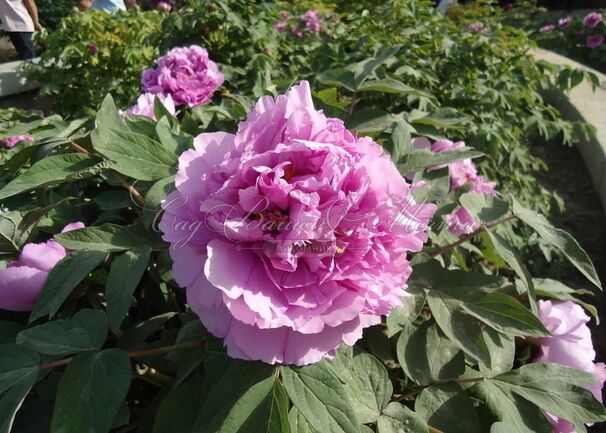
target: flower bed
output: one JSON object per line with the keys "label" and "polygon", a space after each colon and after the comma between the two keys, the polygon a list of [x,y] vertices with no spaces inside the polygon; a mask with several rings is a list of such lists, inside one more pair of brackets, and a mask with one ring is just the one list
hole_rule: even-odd
{"label": "flower bed", "polygon": [[[193,2],[193,7],[176,13],[144,15],[152,25],[140,27],[142,50],[153,36],[147,32],[162,20],[158,56],[117,72],[116,80],[77,96],[81,86],[71,73],[78,64],[92,77],[108,75],[127,60],[112,53],[129,53],[137,44],[115,42],[111,33],[81,36],[59,51],[62,26],[78,26],[91,16],[78,14],[63,21],[46,58],[47,92],[56,92],[66,118],[12,110],[1,112],[0,246],[0,424],[6,432],[35,427],[41,431],[81,433],[85,431],[386,433],[405,431],[470,433],[584,431],[586,424],[606,421],[601,392],[606,373],[593,348],[588,323],[595,311],[577,291],[554,279],[534,278],[529,258],[538,250],[568,262],[590,286],[602,286],[589,256],[569,234],[553,226],[541,214],[551,200],[529,175],[542,164],[524,144],[538,134],[572,140],[590,127],[566,123],[539,95],[543,86],[565,84],[556,70],[536,63],[525,53],[529,43],[522,33],[502,24],[487,7],[457,21],[437,15],[424,2],[338,2],[334,5],[278,4],[273,7],[237,1]],[[142,17],[132,11],[102,25],[117,29]],[[92,60],[100,53],[116,63],[97,67]],[[99,93],[111,89],[99,108],[93,109]],[[74,119],[69,115],[95,110],[94,116]]]}

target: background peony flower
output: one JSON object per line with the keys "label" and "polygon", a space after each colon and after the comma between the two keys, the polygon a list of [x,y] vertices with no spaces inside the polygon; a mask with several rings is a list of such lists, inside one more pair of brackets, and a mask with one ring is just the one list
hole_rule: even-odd
{"label": "background peony flower", "polygon": [[176,109],[173,101],[171,95],[144,93],[139,96],[135,105],[126,110],[127,114],[139,115],[148,117],[155,120],[155,116],[154,107],[155,97],[158,97],[159,99],[170,114],[176,115]]}
{"label": "background peony flower", "polygon": [[87,47],[88,51],[93,55],[97,54],[99,51],[99,47],[95,44],[88,44]]}
{"label": "background peony flower", "polygon": [[200,134],[195,140],[194,148],[181,154],[175,189],[162,204],[165,211],[159,226],[170,247],[175,281],[187,290],[188,303],[210,332],[224,340],[229,356],[275,363],[306,365],[333,356],[341,344],[353,345],[361,336],[363,328],[379,323],[383,315],[402,304],[407,280],[411,272],[406,253],[420,250],[427,239],[428,222],[436,209],[435,205],[416,204],[411,194],[411,188],[379,145],[367,137],[358,138],[345,128],[341,120],[327,117],[313,106],[309,84],[304,81],[276,99],[262,97],[234,135],[221,132]]}
{"label": "background peony flower", "polygon": [[309,10],[300,16],[301,20],[305,23],[306,28],[312,32],[316,33],[320,32],[322,26],[320,17],[318,11],[313,10]]}
{"label": "background peony flower", "polygon": [[481,224],[473,218],[466,209],[462,207],[458,207],[458,209],[450,214],[446,215],[445,218],[449,231],[456,236],[460,237],[461,236],[473,233],[481,227]]}
{"label": "background peony flower", "polygon": [[[448,167],[451,183],[451,189],[455,190],[468,185],[470,193],[478,193],[496,195],[496,182],[487,181],[483,176],[478,175],[476,166],[471,159],[466,159],[449,164],[432,167],[433,170]],[[480,228],[480,222],[474,220],[472,216],[463,207],[459,207],[453,212],[445,216],[445,220],[449,231],[456,236],[461,236],[472,233]],[[437,153],[465,147],[465,142],[461,141],[455,142],[445,139],[438,140],[432,144],[429,139],[422,137],[417,137],[412,140],[413,149],[427,149]]]}
{"label": "background peony flower", "polygon": [[291,33],[294,37],[298,38],[302,38],[304,36],[302,30],[298,28],[294,27],[293,29],[292,27]]}
{"label": "background peony flower", "polygon": [[567,27],[572,23],[573,19],[573,17],[571,16],[565,16],[567,17],[560,18],[558,21],[558,27],[563,28]]}
{"label": "background peony flower", "polygon": [[541,33],[544,33],[553,31],[556,27],[554,24],[547,24],[539,29],[540,34]]}
{"label": "background peony flower", "polygon": [[284,21],[278,21],[273,24],[273,26],[276,31],[281,32],[285,31],[288,26],[288,22]]}
{"label": "background peony flower", "polygon": [[157,4],[157,9],[159,9],[169,12],[172,10],[172,6],[170,3],[163,1],[159,1]]}
{"label": "background peony flower", "polygon": [[[534,362],[541,363],[555,363],[591,373],[596,375],[596,382],[587,387],[600,402],[602,401],[602,389],[606,380],[606,364],[593,362],[596,356],[591,337],[591,333],[587,323],[591,320],[582,307],[570,301],[558,302],[540,300],[539,305],[539,318],[552,335],[534,340],[541,350]],[[548,418],[554,429],[554,433],[575,433],[574,426],[567,421],[556,417],[548,413]]]}
{"label": "background peony flower", "polygon": [[144,91],[149,93],[170,95],[176,105],[183,105],[194,106],[208,103],[217,89],[224,82],[224,77],[214,62],[209,59],[207,50],[198,46],[193,45],[189,47],[175,48],[155,61],[156,67],[144,70],[142,76],[142,86]]}
{"label": "background peony flower", "polygon": [[[9,262],[5,269],[0,270],[0,309],[15,311],[31,311],[47,279],[48,275],[58,262],[68,255],[68,251],[57,242],[52,239],[43,243],[29,243],[24,246],[18,260]],[[84,228],[84,223],[77,222],[66,225],[62,232]]]}
{"label": "background peony flower", "polygon": [[3,144],[4,142],[5,147],[9,148],[9,149],[13,147],[18,143],[22,141],[35,141],[34,137],[28,134],[23,134],[25,135],[18,135],[7,137],[2,139]]}
{"label": "background peony flower", "polygon": [[603,17],[601,13],[597,12],[590,12],[592,13],[589,13],[583,18],[582,22],[584,26],[594,28],[601,22],[603,21]]}
{"label": "background peony flower", "polygon": [[586,45],[587,47],[592,49],[596,48],[600,46],[604,43],[605,38],[603,34],[599,34],[595,35],[592,35],[587,37],[586,41]]}
{"label": "background peony flower", "polygon": [[468,30],[472,32],[479,33],[486,33],[488,32],[488,28],[483,25],[482,23],[474,22],[475,23],[470,23],[468,26]]}

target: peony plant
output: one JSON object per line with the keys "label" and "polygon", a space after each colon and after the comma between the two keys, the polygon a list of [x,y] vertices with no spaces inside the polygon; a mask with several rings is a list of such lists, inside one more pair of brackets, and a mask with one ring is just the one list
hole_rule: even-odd
{"label": "peony plant", "polygon": [[[0,149],[0,426],[3,431],[96,432],[334,433],[453,432],[470,433],[587,431],[587,426],[606,421],[606,410],[599,401],[605,371],[591,342],[588,314],[597,314],[582,291],[552,279],[534,278],[517,233],[524,230],[579,271],[588,288],[601,289],[597,270],[579,243],[501,186],[478,161],[499,157],[466,145],[480,143],[478,128],[467,115],[451,107],[440,107],[413,77],[414,88],[395,78],[406,59],[403,45],[377,46],[370,56],[359,47],[346,66],[324,71],[312,80],[273,80],[271,69],[246,71],[233,51],[220,53],[221,63],[206,46],[185,45],[162,55],[143,76],[142,93],[129,111],[127,101],[106,95],[93,120],[1,113],[0,133],[7,137],[29,132],[35,140]],[[460,38],[481,45],[501,29],[491,23],[490,32],[477,34],[463,27]],[[299,40],[261,26],[288,45]],[[465,231],[452,230],[451,218],[464,221]],[[209,30],[215,47],[228,43]],[[200,12],[214,17],[219,3]],[[381,26],[396,16],[385,14]],[[271,55],[259,49],[259,59]]]}

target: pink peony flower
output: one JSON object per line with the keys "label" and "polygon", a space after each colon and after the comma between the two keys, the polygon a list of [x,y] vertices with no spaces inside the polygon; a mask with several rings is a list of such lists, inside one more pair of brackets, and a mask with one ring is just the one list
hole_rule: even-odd
{"label": "pink peony flower", "polygon": [[436,209],[436,205],[416,204],[411,194],[411,188],[379,145],[367,137],[358,138],[345,128],[341,120],[327,117],[313,106],[309,84],[304,81],[276,99],[262,97],[234,135],[222,132],[204,133],[195,138],[194,148],[181,154],[175,189],[163,202],[164,212],[159,227],[170,246],[175,281],[187,290],[188,303],[210,332],[224,340],[229,356],[266,362],[304,365],[332,357],[341,344],[353,345],[361,336],[363,328],[380,323],[380,317],[402,303],[411,268],[407,259],[408,252],[420,250],[427,239],[428,222]]}
{"label": "pink peony flower", "polygon": [[288,22],[284,21],[277,21],[279,22],[275,22],[273,26],[275,30],[279,32],[283,32],[287,29],[288,25]]}
{"label": "pink peony flower", "polygon": [[540,34],[541,33],[545,33],[553,31],[556,27],[556,25],[552,24],[547,24],[539,29]]}
{"label": "pink peony flower", "polygon": [[[470,186],[469,192],[496,195],[496,182],[487,181],[484,177],[478,174],[475,165],[470,158],[445,165],[440,165],[432,168],[433,170],[443,168],[448,165],[452,189],[456,190],[466,185]],[[472,216],[463,207],[459,207],[453,212],[445,216],[446,223],[450,232],[456,236],[460,236],[473,233],[480,228],[480,223],[474,220]],[[413,147],[417,149],[421,149],[425,148],[437,153],[455,149],[465,147],[464,141],[454,142],[444,139],[438,140],[432,144],[426,137],[417,137],[412,140]]]}
{"label": "pink peony flower", "polygon": [[582,21],[583,25],[587,27],[595,28],[599,23],[603,21],[603,17],[601,13],[597,12],[591,12],[584,17]]}
{"label": "pink peony flower", "polygon": [[[68,251],[57,242],[52,239],[43,243],[29,243],[24,246],[20,255],[19,260],[10,262],[5,269],[0,270],[0,309],[15,311],[31,311],[51,271],[61,260],[67,256]],[[84,228],[84,223],[78,222],[66,225],[62,232]]]}
{"label": "pink peony flower", "polygon": [[[600,402],[602,401],[602,389],[606,380],[606,364],[593,362],[596,356],[591,337],[591,333],[587,324],[590,319],[580,306],[570,301],[558,302],[540,300],[539,305],[539,318],[552,335],[548,337],[538,338],[536,342],[541,350],[534,362],[541,363],[555,363],[591,373],[596,376],[596,382],[587,387]],[[555,433],[575,433],[575,428],[571,423],[547,413],[548,419],[552,425]]]}
{"label": "pink peony flower", "polygon": [[302,30],[298,28],[294,27],[293,29],[292,27],[291,33],[294,37],[298,38],[302,38],[304,36]]}
{"label": "pink peony flower", "polygon": [[172,6],[170,3],[163,1],[159,1],[156,6],[157,9],[163,10],[167,12],[169,12],[172,10]]}
{"label": "pink peony flower", "polygon": [[319,12],[314,10],[309,10],[302,15],[301,16],[301,21],[305,23],[306,28],[312,32],[319,33],[321,29],[322,24],[320,19]]}
{"label": "pink peony flower", "polygon": [[571,16],[565,16],[567,17],[560,18],[558,21],[558,27],[563,28],[567,27],[572,23],[573,19],[573,17]]}
{"label": "pink peony flower", "polygon": [[586,42],[586,46],[589,48],[594,49],[600,46],[604,43],[605,38],[603,34],[595,34],[597,35],[592,35],[587,37]]}
{"label": "pink peony flower", "polygon": [[292,17],[291,16],[287,11],[280,11],[279,13],[280,17],[284,20],[288,20]]}
{"label": "pink peony flower", "polygon": [[445,216],[446,223],[450,232],[459,237],[473,233],[481,228],[481,224],[473,218],[466,209],[462,207],[458,207],[457,210]]}
{"label": "pink peony flower", "polygon": [[22,141],[35,141],[34,137],[28,134],[23,134],[25,135],[19,135],[7,137],[3,138],[2,141],[4,143],[5,147],[9,148],[9,149],[13,147],[18,143]]}
{"label": "pink peony flower", "polygon": [[158,97],[168,112],[174,116],[176,113],[176,109],[173,101],[171,95],[144,93],[139,96],[135,105],[126,110],[127,114],[139,115],[148,117],[155,120],[154,103],[156,97]]}
{"label": "pink peony flower", "polygon": [[[495,190],[496,182],[487,181],[484,177],[478,174],[475,165],[470,158],[463,160],[448,164],[451,180],[451,188],[454,190],[462,187],[468,184],[470,185],[470,192],[481,193],[496,194]],[[412,140],[413,147],[417,149],[425,148],[437,153],[441,152],[465,147],[465,142],[461,141],[455,142],[445,139],[438,140],[432,144],[426,137],[417,137]],[[433,169],[439,169],[445,167],[445,165],[433,167]]]}
{"label": "pink peony flower", "polygon": [[470,23],[468,26],[468,30],[475,33],[486,33],[490,30],[481,23],[475,22],[474,23]]}
{"label": "pink peony flower", "polygon": [[98,53],[99,49],[99,47],[95,44],[91,44],[87,45],[87,48],[90,53],[90,54],[94,55]]}
{"label": "pink peony flower", "polygon": [[183,105],[194,106],[208,103],[211,99],[213,94],[224,81],[224,77],[214,62],[209,59],[207,50],[198,46],[193,45],[189,47],[175,48],[155,61],[156,67],[144,70],[142,76],[142,86],[144,91],[156,94],[170,95],[176,105]]}

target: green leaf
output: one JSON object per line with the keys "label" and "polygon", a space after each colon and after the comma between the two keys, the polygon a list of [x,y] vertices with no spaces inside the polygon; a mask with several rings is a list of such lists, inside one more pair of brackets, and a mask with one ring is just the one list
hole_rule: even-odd
{"label": "green leaf", "polygon": [[427,433],[429,432],[427,424],[423,418],[405,406],[399,403],[391,402],[383,412],[377,421],[378,433],[400,433],[404,432],[409,433]]}
{"label": "green leaf", "polygon": [[568,300],[576,303],[580,305],[592,314],[598,325],[600,324],[598,312],[595,306],[594,306],[583,301],[572,295],[594,295],[593,291],[581,289],[572,289],[559,281],[547,278],[541,279],[534,278],[533,281],[537,294],[542,297],[551,298],[561,300]]}
{"label": "green leaf", "polygon": [[533,403],[542,409],[558,417],[571,421],[579,432],[586,432],[584,424],[593,422],[606,421],[606,410],[585,387],[596,380],[595,376],[588,373],[554,364],[535,364],[524,365],[516,370],[504,373],[492,379],[493,383],[503,389],[516,394]]}
{"label": "green leaf", "polygon": [[112,168],[125,175],[140,180],[152,181],[172,175],[176,172],[177,160],[177,155],[169,151],[160,143],[144,135],[135,133],[103,128],[97,128],[91,136],[95,150],[114,162]]}
{"label": "green leaf", "polygon": [[404,299],[404,306],[393,309],[387,317],[386,321],[388,333],[388,337],[391,337],[401,331],[406,326],[415,320],[420,314],[425,304],[426,299],[426,295],[425,291],[414,291],[410,290],[411,295]]}
{"label": "green leaf", "polygon": [[315,430],[324,433],[359,433],[360,429],[357,415],[348,396],[345,386],[334,374],[326,361],[305,367],[281,367],[280,370],[285,390],[293,403]]}
{"label": "green leaf", "polygon": [[419,91],[411,87],[396,79],[387,78],[385,79],[371,80],[367,81],[363,84],[358,87],[358,92],[376,91],[377,92],[398,94],[401,93],[406,93],[417,92]]}
{"label": "green leaf", "polygon": [[486,364],[482,362],[479,363],[480,370],[483,374],[491,376],[497,374],[511,370],[514,364],[515,352],[515,337],[503,334],[489,327],[485,327],[482,335],[490,356],[490,364]]}
{"label": "green leaf", "polygon": [[125,129],[124,121],[118,110],[112,97],[110,94],[107,94],[101,104],[96,116],[95,122],[96,128],[106,128]]}
{"label": "green leaf", "polygon": [[198,412],[206,397],[202,375],[195,375],[195,376],[171,389],[161,402],[155,414],[155,420],[152,433],[192,433],[196,421],[198,416]]}
{"label": "green leaf", "polygon": [[234,405],[221,426],[220,433],[244,433],[253,432],[276,433],[289,433],[288,412],[288,399],[282,386],[274,375],[252,386]]}
{"label": "green leaf", "polygon": [[142,219],[146,227],[149,227],[153,225],[157,226],[159,216],[161,212],[161,201],[166,198],[168,194],[175,189],[175,184],[174,175],[166,178],[158,180],[148,191],[145,197],[145,210],[143,214]]}
{"label": "green leaf", "polygon": [[9,389],[0,395],[0,433],[10,433],[12,429],[15,417],[17,412],[21,407],[26,397],[34,384],[35,384],[38,374],[37,370],[33,370],[20,376]]}
{"label": "green leaf", "polygon": [[513,213],[526,224],[535,230],[540,237],[547,242],[560,250],[570,262],[572,264],[597,287],[602,288],[600,281],[594,266],[587,254],[573,237],[563,230],[555,228],[543,216],[521,206],[518,202],[514,200],[513,209]]}
{"label": "green leaf", "polygon": [[75,251],[84,250],[93,250],[101,252],[116,252],[128,250],[142,246],[146,242],[125,227],[112,224],[104,224],[100,226],[91,226],[55,235],[55,240],[67,249]]}
{"label": "green leaf", "polygon": [[[228,427],[239,428],[233,432],[244,431],[238,429],[245,428],[247,422],[256,423],[254,422],[265,423],[265,430],[274,420],[267,410],[273,400],[267,398],[272,389],[272,384],[275,379],[275,369],[269,365],[258,363],[233,360],[221,355],[211,356],[205,363],[204,366],[207,377],[205,384],[209,396],[198,412],[198,418],[193,431],[202,431],[206,433],[213,433],[224,432]],[[261,429],[251,431],[265,431]]]}
{"label": "green leaf", "polygon": [[483,326],[478,322],[462,312],[459,304],[451,302],[439,296],[429,296],[427,301],[434,318],[444,333],[452,340],[458,343],[460,348],[472,357],[481,362],[487,365],[491,365],[490,353],[483,333]]}
{"label": "green leaf", "polygon": [[397,347],[398,361],[408,376],[420,385],[428,385],[432,383],[445,381],[458,378],[465,372],[465,358],[463,353],[457,345],[443,335],[434,323],[427,321],[416,327],[409,326],[409,330],[403,330],[398,340]]}
{"label": "green leaf", "polygon": [[525,308],[521,303],[510,296],[499,293],[490,293],[474,299],[463,296],[464,300],[461,305],[462,309],[469,314],[477,318],[488,325],[501,332],[516,336],[546,336],[550,335],[548,330],[543,325],[539,318]]}
{"label": "green leaf", "polygon": [[464,193],[459,199],[461,204],[474,218],[483,224],[494,221],[502,217],[507,213],[509,206],[507,202],[492,195],[473,193]]}
{"label": "green leaf", "polygon": [[38,354],[30,349],[14,344],[4,344],[0,346],[0,394],[5,392],[22,378],[33,372],[37,374],[37,370],[39,362],[39,358]]}
{"label": "green leaf", "polygon": [[416,150],[413,151],[404,157],[402,161],[398,166],[400,173],[407,175],[412,174],[429,167],[442,165],[466,159],[479,157],[484,155],[483,153],[478,151],[467,148],[461,148],[444,152],[434,153],[426,149]]}
{"label": "green leaf", "polygon": [[345,379],[350,400],[360,422],[364,424],[374,422],[377,420],[384,408],[386,408],[393,392],[393,388],[386,369],[382,363],[373,356],[367,353],[360,353],[351,359],[350,370],[350,375]]}
{"label": "green leaf", "polygon": [[130,386],[131,378],[131,366],[126,352],[116,349],[109,349],[95,353],[83,353],[76,356],[69,364],[58,385],[56,403],[51,426],[51,433],[108,433],[121,407]]}
{"label": "green leaf", "polygon": [[411,134],[414,130],[411,126],[401,119],[400,119],[395,122],[391,136],[392,142],[392,148],[390,152],[392,161],[396,164],[403,156],[412,152],[412,141]]}
{"label": "green leaf", "polygon": [[143,245],[127,251],[116,258],[112,263],[106,283],[105,291],[107,304],[107,312],[109,323],[112,329],[118,330],[127,314],[130,307],[133,294],[145,272],[151,253],[151,247]]}
{"label": "green leaf", "polygon": [[398,117],[381,110],[362,110],[356,111],[347,119],[347,126],[348,128],[357,132],[361,135],[380,132],[392,127],[397,118]]}
{"label": "green leaf", "polygon": [[98,158],[78,153],[72,154],[64,154],[49,156],[39,161],[0,190],[0,200],[28,191],[45,186],[57,185],[66,182],[84,178],[97,174],[108,167],[106,163]]}
{"label": "green leaf", "polygon": [[415,412],[425,419],[430,426],[449,433],[481,433],[481,429],[477,414],[470,397],[459,385],[454,384],[433,385],[423,390],[415,402]]}
{"label": "green leaf", "polygon": [[486,231],[496,251],[499,255],[514,271],[521,279],[524,288],[528,296],[531,307],[535,313],[538,313],[536,296],[534,284],[531,276],[529,272],[515,248],[504,238],[495,232],[488,230]]}
{"label": "green leaf", "polygon": [[411,124],[427,125],[439,128],[449,129],[450,128],[457,128],[472,121],[474,119],[470,116],[466,115],[455,109],[446,107],[443,107],[425,114],[421,117],[417,116],[418,112],[416,113],[413,112],[410,121]]}
{"label": "green leaf", "polygon": [[503,389],[491,381],[485,381],[474,385],[470,391],[477,395],[480,399],[485,401],[488,408],[495,414],[497,418],[509,424],[515,428],[514,432],[525,433],[552,433],[552,428],[542,412],[537,406],[518,396],[508,391]]}
{"label": "green leaf", "polygon": [[317,433],[297,408],[294,405],[289,412],[289,422],[292,433]]}
{"label": "green leaf", "polygon": [[56,320],[22,331],[17,337],[17,343],[24,345],[44,354],[51,355],[62,355],[92,350],[100,350],[104,343],[107,335],[107,319],[104,312],[100,310],[82,309],[75,314],[70,320]]}
{"label": "green leaf", "polygon": [[37,300],[29,319],[30,323],[44,316],[54,316],[75,287],[94,269],[102,263],[106,259],[107,253],[96,251],[76,251],[71,253],[57,264],[50,273],[40,295]]}

